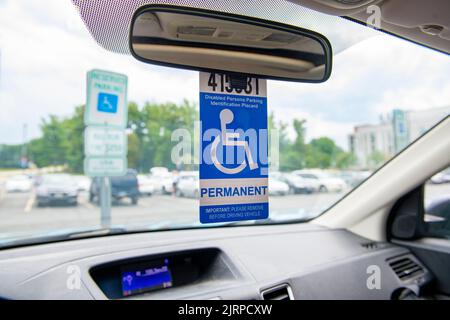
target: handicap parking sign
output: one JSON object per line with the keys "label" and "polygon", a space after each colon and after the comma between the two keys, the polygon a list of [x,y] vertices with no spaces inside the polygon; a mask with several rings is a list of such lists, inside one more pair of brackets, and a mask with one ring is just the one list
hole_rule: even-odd
{"label": "handicap parking sign", "polygon": [[89,126],[93,125],[98,126],[108,126],[118,128],[126,128],[127,122],[127,93],[128,79],[126,75],[102,70],[92,70],[87,73],[87,86],[86,107],[84,119],[85,125]]}
{"label": "handicap parking sign", "polygon": [[100,112],[115,113],[117,112],[118,96],[114,94],[103,93],[101,92],[98,94],[97,109]]}
{"label": "handicap parking sign", "polygon": [[201,147],[202,154],[200,166],[200,223],[208,223],[263,219],[268,218],[268,146],[266,81],[261,79],[247,78],[247,87],[243,89],[231,87],[229,77],[223,74],[201,72],[200,77],[200,116],[202,132]]}
{"label": "handicap parking sign", "polygon": [[127,141],[126,136],[127,114],[127,93],[128,79],[126,75],[108,71],[100,70],[92,70],[87,73],[87,85],[86,106],[84,116],[85,129],[84,134],[85,141],[84,142],[85,149],[84,170],[86,175],[93,177],[102,177],[119,176],[124,175],[127,167]]}

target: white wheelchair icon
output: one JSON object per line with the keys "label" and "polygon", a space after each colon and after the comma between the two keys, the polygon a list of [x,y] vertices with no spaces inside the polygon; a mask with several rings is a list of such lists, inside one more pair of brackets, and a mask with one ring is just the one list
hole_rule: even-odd
{"label": "white wheelchair icon", "polygon": [[104,98],[102,103],[105,109],[112,110],[113,110],[113,106],[112,105],[109,101],[107,97],[107,96],[102,97]]}
{"label": "white wheelchair icon", "polygon": [[242,163],[238,166],[234,168],[228,168],[223,166],[220,162],[217,157],[217,149],[221,139],[222,141],[222,146],[229,146],[244,147],[245,152],[250,170],[258,169],[258,164],[254,162],[250,149],[248,145],[247,141],[238,140],[240,137],[239,133],[233,132],[234,133],[228,132],[226,126],[231,123],[234,119],[234,115],[232,111],[228,109],[224,109],[219,113],[221,128],[221,134],[216,137],[213,142],[211,148],[211,158],[214,165],[218,170],[226,174],[236,174],[240,172],[246,168],[247,164],[244,158]]}

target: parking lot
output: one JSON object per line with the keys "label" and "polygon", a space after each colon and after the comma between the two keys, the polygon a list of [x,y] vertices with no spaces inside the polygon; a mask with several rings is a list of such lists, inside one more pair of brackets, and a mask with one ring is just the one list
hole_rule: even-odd
{"label": "parking lot", "polygon": [[[37,207],[35,191],[7,193],[0,185],[0,238],[7,238],[12,235],[53,231],[57,232],[65,229],[94,228],[100,227],[100,209],[97,204],[88,202],[88,192],[80,192],[77,206],[57,205]],[[169,227],[187,223],[194,223],[198,221],[198,199],[177,197],[170,195],[163,195],[157,194],[150,196],[142,196],[137,205],[132,205],[128,199],[118,202],[114,202],[112,206],[112,224],[116,226],[124,225],[136,227],[155,228]],[[270,214],[272,218],[299,218],[306,217],[320,213],[331,205],[344,195],[346,191],[339,193],[323,193],[274,196],[270,197]],[[450,183],[439,185],[427,185],[427,200],[450,193]]]}
{"label": "parking lot", "polygon": [[[88,195],[85,191],[78,195],[78,206],[58,205],[53,205],[42,207],[37,207],[34,191],[21,193],[10,193],[2,192],[0,196],[0,233],[2,238],[9,234],[19,232],[34,232],[40,230],[59,230],[69,228],[83,228],[100,227],[100,209],[97,204],[88,202]],[[112,225],[128,225],[154,227],[164,227],[164,225],[193,222],[198,220],[198,199],[176,197],[171,195],[155,195],[147,197],[141,197],[137,205],[132,205],[128,199],[112,203]],[[311,211],[316,211],[331,204],[342,195],[339,194],[318,194],[314,195],[289,195],[270,198],[271,215],[296,214],[300,217]]]}

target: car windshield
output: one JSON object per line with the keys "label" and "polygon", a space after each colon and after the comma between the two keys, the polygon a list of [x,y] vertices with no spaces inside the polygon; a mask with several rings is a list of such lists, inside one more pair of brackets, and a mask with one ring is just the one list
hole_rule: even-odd
{"label": "car windshield", "polygon": [[[88,29],[80,15],[80,8],[89,1],[49,0],[2,0],[0,6],[0,243],[6,245],[26,240],[39,242],[56,235],[61,236],[106,228],[123,232],[200,227],[199,215],[198,164],[195,160],[196,126],[199,120],[199,73],[142,63],[131,56],[118,42],[119,34],[128,34],[114,29],[115,23],[101,35]],[[270,224],[307,221],[321,214],[359,185],[375,171],[450,113],[450,60],[447,55],[348,20],[315,12],[286,1],[274,1],[272,13],[264,13],[254,9],[251,1],[244,1],[238,6],[229,1],[228,11],[312,29],[329,38],[334,52],[332,74],[329,80],[320,84],[267,81],[270,142],[270,177],[277,178],[276,183],[269,184],[269,218],[264,220],[229,223],[229,227],[241,224]],[[92,70],[105,70],[125,75],[128,79],[128,120],[126,124],[126,166],[130,170],[125,178],[102,178],[86,172],[84,124],[87,89],[87,73]],[[192,137],[189,152],[182,162],[173,161],[173,154],[177,152],[179,129]],[[70,183],[76,186],[73,190],[44,190],[43,185],[64,186]],[[106,23],[91,10],[90,25]],[[24,180],[24,174],[29,177],[30,184],[16,185],[10,180]],[[107,6],[119,6],[118,2],[108,2]]]}

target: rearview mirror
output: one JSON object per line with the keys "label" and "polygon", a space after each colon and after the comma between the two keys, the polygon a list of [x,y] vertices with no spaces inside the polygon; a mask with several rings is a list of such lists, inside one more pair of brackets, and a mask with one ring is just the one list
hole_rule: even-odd
{"label": "rearview mirror", "polygon": [[130,49],[133,56],[139,60],[153,64],[200,71],[235,73],[262,78],[302,82],[323,82],[329,78],[331,71],[332,52],[330,43],[324,36],[312,31],[287,25],[259,19],[191,8],[158,5],[142,7],[134,14],[130,30]]}

